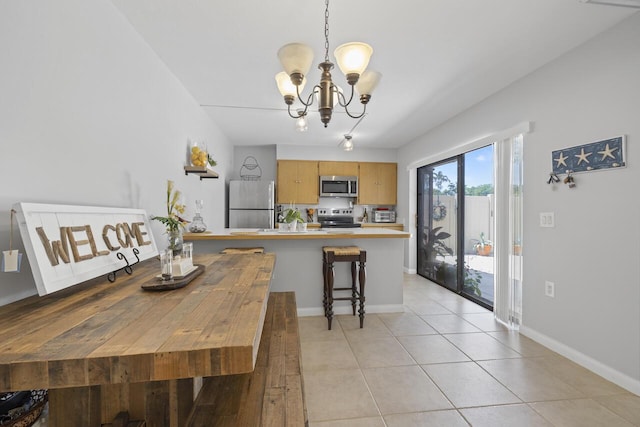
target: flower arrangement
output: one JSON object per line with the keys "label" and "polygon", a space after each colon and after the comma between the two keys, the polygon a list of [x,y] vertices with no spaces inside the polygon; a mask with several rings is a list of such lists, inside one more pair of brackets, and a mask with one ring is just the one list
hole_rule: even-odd
{"label": "flower arrangement", "polygon": [[296,208],[292,206],[291,207],[286,209],[285,212],[283,220],[286,223],[298,222],[302,223],[303,221],[300,211]]}
{"label": "flower arrangement", "polygon": [[178,231],[185,226],[185,224],[189,222],[180,216],[185,213],[185,205],[178,202],[181,196],[181,192],[174,189],[174,182],[168,179],[167,184],[167,198],[166,202],[167,208],[167,216],[163,217],[159,216],[153,216],[152,219],[160,222],[165,225],[168,233]]}

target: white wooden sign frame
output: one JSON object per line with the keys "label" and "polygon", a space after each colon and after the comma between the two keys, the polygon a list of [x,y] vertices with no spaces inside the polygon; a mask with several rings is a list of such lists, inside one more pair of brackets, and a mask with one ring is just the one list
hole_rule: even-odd
{"label": "white wooden sign frame", "polygon": [[37,289],[40,296],[55,292],[121,268],[127,265],[126,261],[117,258],[117,253],[121,252],[131,264],[136,262],[134,247],[139,251],[138,257],[141,261],[156,256],[158,252],[146,212],[140,209],[25,203],[18,203],[14,205],[21,235]]}

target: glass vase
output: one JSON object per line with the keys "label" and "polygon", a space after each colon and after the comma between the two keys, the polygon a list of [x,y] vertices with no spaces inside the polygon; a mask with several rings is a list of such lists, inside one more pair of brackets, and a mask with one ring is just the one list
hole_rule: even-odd
{"label": "glass vase", "polygon": [[205,232],[207,228],[199,211],[203,208],[203,200],[196,200],[195,205],[196,203],[196,211],[194,216],[189,227],[189,231],[193,233],[200,233]]}
{"label": "glass vase", "polygon": [[189,150],[189,160],[191,165],[197,167],[206,168],[208,165],[208,151],[205,143],[194,141],[190,143]]}
{"label": "glass vase", "polygon": [[182,254],[183,242],[183,233],[181,228],[176,230],[167,230],[168,242],[168,249],[171,249],[174,257],[178,256]]}

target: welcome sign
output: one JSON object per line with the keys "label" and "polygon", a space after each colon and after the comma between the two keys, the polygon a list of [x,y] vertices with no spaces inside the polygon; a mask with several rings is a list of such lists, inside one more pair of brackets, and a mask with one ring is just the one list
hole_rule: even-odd
{"label": "welcome sign", "polygon": [[158,252],[149,224],[149,220],[144,210],[123,208],[95,207],[24,203],[14,205],[20,230],[39,295],[42,296],[111,272],[125,266],[127,261],[117,259],[117,253],[122,253],[131,264],[137,261],[133,252],[134,248],[138,250],[138,257],[143,260],[156,256]]}

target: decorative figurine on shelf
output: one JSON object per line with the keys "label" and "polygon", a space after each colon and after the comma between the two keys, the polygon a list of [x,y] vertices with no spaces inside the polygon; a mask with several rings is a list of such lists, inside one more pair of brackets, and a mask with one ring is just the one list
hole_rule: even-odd
{"label": "decorative figurine on shelf", "polygon": [[182,233],[184,226],[189,222],[178,215],[184,214],[185,209],[185,205],[178,203],[182,193],[178,190],[174,190],[174,182],[168,179],[167,184],[167,199],[166,203],[167,209],[167,216],[163,217],[159,216],[154,216],[150,219],[158,221],[165,225],[168,237],[168,246],[172,251],[174,256],[180,255],[182,251],[183,239]]}
{"label": "decorative figurine on shelf", "polygon": [[200,233],[205,232],[207,228],[200,213],[200,212],[203,207],[204,201],[200,199],[195,201],[196,209],[195,214],[189,227],[189,231],[195,233]]}

